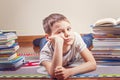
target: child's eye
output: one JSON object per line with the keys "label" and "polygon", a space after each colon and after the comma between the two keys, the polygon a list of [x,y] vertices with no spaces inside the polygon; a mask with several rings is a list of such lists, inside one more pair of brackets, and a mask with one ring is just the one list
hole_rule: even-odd
{"label": "child's eye", "polygon": [[70,28],[66,29],[69,31],[72,29]]}
{"label": "child's eye", "polygon": [[58,32],[56,33],[59,34],[62,32],[60,31]]}

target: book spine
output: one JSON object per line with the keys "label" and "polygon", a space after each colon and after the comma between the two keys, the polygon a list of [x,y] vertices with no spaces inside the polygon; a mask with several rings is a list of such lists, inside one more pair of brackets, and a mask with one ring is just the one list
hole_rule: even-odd
{"label": "book spine", "polygon": [[0,57],[0,61],[8,61],[13,59],[17,57],[17,53],[14,53],[14,54],[8,57],[4,57],[2,56]]}

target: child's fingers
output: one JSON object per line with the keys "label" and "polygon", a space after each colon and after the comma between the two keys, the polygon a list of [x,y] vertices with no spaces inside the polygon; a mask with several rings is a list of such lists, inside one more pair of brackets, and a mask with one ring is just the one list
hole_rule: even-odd
{"label": "child's fingers", "polygon": [[55,74],[56,73],[62,72],[62,69],[57,69],[59,70],[55,70]]}
{"label": "child's fingers", "polygon": [[58,76],[63,75],[63,71],[61,70],[57,70],[59,71],[55,71],[55,76]]}
{"label": "child's fingers", "polygon": [[64,39],[65,39],[65,37],[63,33],[62,33],[58,35],[60,36],[60,37]]}
{"label": "child's fingers", "polygon": [[63,73],[63,67],[59,66],[61,67],[56,67],[55,71],[55,75],[62,75]]}
{"label": "child's fingers", "polygon": [[62,72],[58,72],[54,74],[56,75],[54,76],[59,76],[64,74]]}
{"label": "child's fingers", "polygon": [[57,66],[55,69],[55,71],[62,69],[62,66]]}

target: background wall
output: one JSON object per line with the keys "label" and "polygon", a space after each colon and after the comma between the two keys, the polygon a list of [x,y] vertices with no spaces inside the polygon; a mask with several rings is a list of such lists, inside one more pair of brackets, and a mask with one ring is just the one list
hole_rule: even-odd
{"label": "background wall", "polygon": [[18,35],[35,35],[44,34],[44,32],[42,26],[42,20],[47,16],[52,13],[60,13],[64,15],[71,21],[72,25],[74,31],[81,33],[87,33],[92,32],[90,25],[94,23],[97,20],[103,18],[107,18],[109,17],[114,18],[116,19],[120,17],[120,0],[0,0],[0,30],[16,30]]}

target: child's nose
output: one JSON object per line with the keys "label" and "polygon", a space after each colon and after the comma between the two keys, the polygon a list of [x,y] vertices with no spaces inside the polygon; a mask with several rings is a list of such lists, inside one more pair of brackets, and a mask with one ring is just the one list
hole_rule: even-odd
{"label": "child's nose", "polygon": [[66,31],[64,35],[66,37],[70,36],[69,35],[69,32]]}

